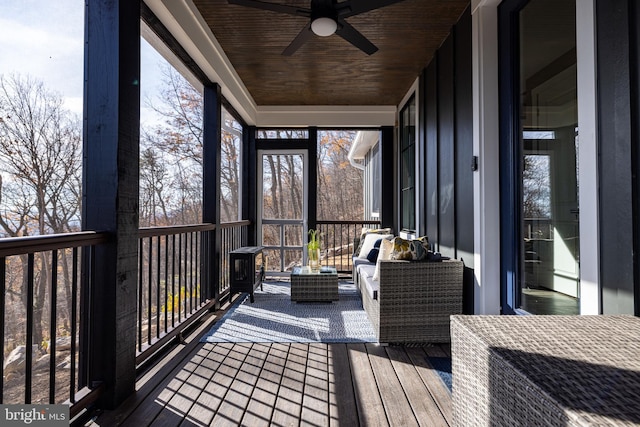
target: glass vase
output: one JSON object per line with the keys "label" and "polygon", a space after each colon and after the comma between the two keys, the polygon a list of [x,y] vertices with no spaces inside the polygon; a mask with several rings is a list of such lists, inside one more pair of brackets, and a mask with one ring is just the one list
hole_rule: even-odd
{"label": "glass vase", "polygon": [[320,249],[308,249],[308,265],[311,271],[314,272],[319,272],[320,268]]}

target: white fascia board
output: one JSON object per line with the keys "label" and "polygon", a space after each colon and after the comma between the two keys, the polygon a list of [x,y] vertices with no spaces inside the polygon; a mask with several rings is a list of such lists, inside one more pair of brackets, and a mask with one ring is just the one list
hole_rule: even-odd
{"label": "white fascia board", "polygon": [[379,140],[379,132],[365,131],[358,131],[354,140],[351,146],[347,157],[353,164],[355,160],[363,160],[368,152],[372,149]]}
{"label": "white fascia board", "polygon": [[305,127],[309,126],[328,127],[368,127],[391,126],[395,124],[397,106],[258,106],[256,116],[256,125],[262,127],[289,127],[294,126]]}

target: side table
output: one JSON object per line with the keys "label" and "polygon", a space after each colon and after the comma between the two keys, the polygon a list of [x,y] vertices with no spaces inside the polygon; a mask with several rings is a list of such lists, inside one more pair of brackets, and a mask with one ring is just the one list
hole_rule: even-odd
{"label": "side table", "polygon": [[262,252],[263,248],[258,245],[253,247],[242,247],[229,252],[229,260],[230,294],[245,292],[250,293],[250,301],[254,303],[254,290],[259,284],[262,290],[262,281],[264,278],[264,260]]}
{"label": "side table", "polygon": [[296,302],[319,301],[324,301],[329,302],[338,300],[338,275],[335,267],[322,267],[319,272],[313,272],[307,267],[294,267],[291,276],[291,300]]}

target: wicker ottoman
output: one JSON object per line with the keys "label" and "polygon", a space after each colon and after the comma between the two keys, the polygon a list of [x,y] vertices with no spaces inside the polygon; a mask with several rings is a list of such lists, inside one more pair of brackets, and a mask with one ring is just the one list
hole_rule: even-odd
{"label": "wicker ottoman", "polygon": [[477,426],[620,426],[640,425],[640,318],[631,316],[451,316],[454,425],[462,427]]}
{"label": "wicker ottoman", "polygon": [[338,275],[336,269],[331,267],[322,267],[321,271],[317,273],[311,273],[308,267],[295,267],[291,274],[291,300],[296,302],[317,301],[338,301]]}

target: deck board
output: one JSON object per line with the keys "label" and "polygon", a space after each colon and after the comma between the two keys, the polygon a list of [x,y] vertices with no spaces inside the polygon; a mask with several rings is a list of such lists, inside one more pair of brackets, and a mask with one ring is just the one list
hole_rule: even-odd
{"label": "deck board", "polygon": [[417,426],[418,422],[409,403],[393,366],[387,354],[385,347],[372,344],[367,344],[366,346],[375,379],[387,416],[388,421],[391,426],[404,427]]}
{"label": "deck board", "polygon": [[424,383],[428,385],[430,393],[447,422],[451,425],[453,420],[451,396],[437,374],[427,360],[427,354],[426,349],[433,354],[441,354],[442,350],[437,350],[430,347],[422,348],[407,348],[406,351],[411,361],[416,368],[418,374]]}
{"label": "deck board", "polygon": [[400,382],[417,421],[420,426],[431,427],[444,427],[449,425],[439,408],[427,386],[420,377],[416,368],[411,361],[404,348],[391,346],[386,348],[387,353]]}
{"label": "deck board", "polygon": [[189,352],[175,368],[156,371],[170,373],[159,379],[147,378],[139,390],[145,390],[146,396],[139,393],[117,410],[105,412],[87,425],[98,426],[129,425],[137,427],[150,426],[231,426],[240,425],[263,426],[281,425],[322,426],[346,426],[397,425],[446,426],[451,424],[451,397],[445,386],[429,364],[427,357],[447,355],[448,346],[408,347],[353,343],[348,344],[330,343],[297,344],[283,343],[217,343],[198,343],[189,348]]}
{"label": "deck board", "polygon": [[306,367],[306,359],[296,344],[290,344],[279,389],[275,404],[272,420],[272,424],[285,426],[298,424],[302,406],[301,405],[304,387],[304,379]]}
{"label": "deck board", "polygon": [[304,390],[302,404],[301,421],[300,425],[309,426],[325,426],[329,425],[329,395],[327,349],[326,344],[310,344],[308,347],[308,353],[304,385]]}
{"label": "deck board", "polygon": [[352,371],[354,386],[354,390],[359,418],[359,424],[364,426],[375,425],[380,425],[381,421],[386,423],[387,419],[382,400],[377,388],[374,375],[371,367],[371,363],[364,344],[349,345],[349,359],[352,365]]}
{"label": "deck board", "polygon": [[356,403],[351,369],[348,357],[347,344],[328,344],[328,350],[329,410],[330,421],[329,425],[332,427],[337,427],[341,425],[347,427],[358,425],[358,415],[356,409]]}
{"label": "deck board", "polygon": [[284,365],[282,357],[282,349],[275,346],[271,346],[266,344],[257,344],[254,348],[254,356],[262,358],[264,361],[262,368],[257,376],[255,386],[252,395],[242,419],[241,425],[254,426],[268,426],[270,422],[279,386],[279,379],[284,369]]}

